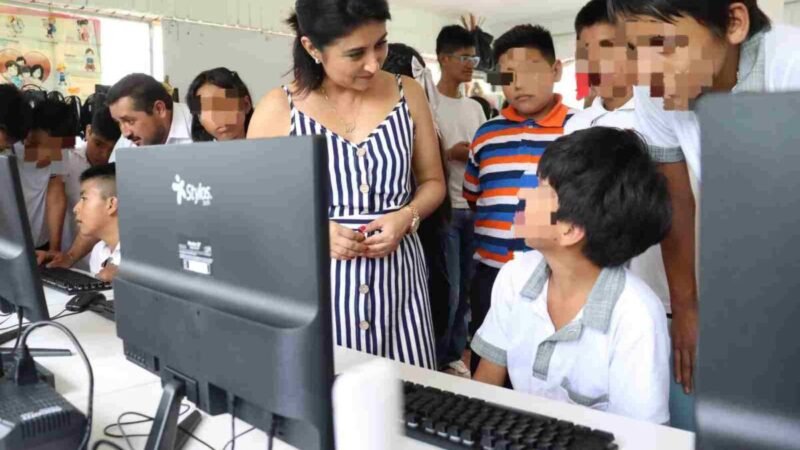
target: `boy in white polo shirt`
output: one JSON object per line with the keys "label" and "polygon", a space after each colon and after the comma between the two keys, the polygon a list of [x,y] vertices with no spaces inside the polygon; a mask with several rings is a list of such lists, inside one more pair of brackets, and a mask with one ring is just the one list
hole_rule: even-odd
{"label": "boy in white polo shirt", "polygon": [[672,318],[672,333],[675,374],[687,393],[691,391],[697,336],[697,289],[695,277],[695,200],[692,193],[687,168],[701,184],[700,155],[700,127],[693,109],[695,101],[704,93],[776,92],[800,90],[800,28],[772,24],[755,0],[718,0],[708,1],[686,0],[608,0],[609,11],[622,25],[632,55],[636,56],[638,67],[638,83],[645,87],[635,88],[636,129],[645,135],[652,155],[667,178],[673,209],[673,226],[661,245],[669,283]]}
{"label": "boy in white polo shirt", "polygon": [[80,200],[74,208],[74,212],[81,235],[94,240],[99,240],[92,251],[90,258],[90,272],[103,281],[112,281],[116,274],[121,257],[119,239],[118,202],[116,187],[115,163],[88,168],[81,176],[81,189]]}
{"label": "boy in white polo shirt", "polygon": [[641,138],[634,131],[595,127],[560,138],[547,148],[538,166],[539,186],[519,191],[525,206],[524,213],[518,213],[514,223],[515,236],[524,237],[527,245],[536,249],[503,266],[492,289],[492,303],[488,316],[472,341],[472,350],[483,358],[474,379],[501,386],[509,375],[513,389],[656,423],[669,422],[669,339],[664,308],[650,288],[621,265],[663,238],[670,224],[670,207],[665,181],[657,171]]}

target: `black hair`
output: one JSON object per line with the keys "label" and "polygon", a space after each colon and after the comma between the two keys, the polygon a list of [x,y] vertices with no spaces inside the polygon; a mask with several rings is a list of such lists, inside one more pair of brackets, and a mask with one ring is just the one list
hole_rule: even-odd
{"label": "black hair", "polygon": [[39,77],[36,77],[41,81],[45,80],[44,79],[44,68],[43,66],[39,64],[34,64],[36,65],[31,66],[31,72],[32,76],[37,70],[40,70],[41,74]]}
{"label": "black hair", "polygon": [[495,61],[499,61],[501,56],[510,50],[516,48],[527,48],[539,50],[550,65],[556,63],[556,58],[553,40],[549,31],[542,26],[526,24],[527,25],[519,25],[514,27],[499,37],[494,43],[493,50]]}
{"label": "black hair", "polygon": [[8,69],[12,67],[15,67],[19,68],[19,65],[14,61],[13,61],[10,60],[5,63],[5,68]]}
{"label": "black hair", "polygon": [[34,105],[32,113],[31,130],[36,130],[43,131],[52,137],[64,137],[75,136],[73,125],[74,125],[70,119],[74,114],[71,106],[63,101],[48,97]]}
{"label": "black hair", "polygon": [[12,84],[0,84],[0,129],[4,131],[13,141],[21,141],[27,136],[31,126],[32,114],[30,103],[23,95],[21,91]]}
{"label": "black hair", "polygon": [[98,135],[105,140],[113,143],[117,142],[121,135],[121,131],[119,125],[114,120],[108,107],[101,104],[94,109],[91,120],[92,133]]}
{"label": "black hair", "polygon": [[16,61],[17,65],[22,66],[23,66],[27,65],[27,61],[25,57],[24,56],[20,56],[16,58]]}
{"label": "black hair", "polygon": [[585,256],[599,267],[613,267],[620,266],[662,240],[669,230],[671,223],[671,208],[665,177],[659,173],[647,150],[644,140],[634,131],[603,127],[594,127],[559,138],[547,147],[538,166],[538,177],[547,180],[557,193],[559,207],[553,218],[585,229],[585,244],[582,250]]}
{"label": "black hair", "polygon": [[759,8],[756,0],[705,0],[701,1],[693,0],[607,0],[608,10],[611,15],[628,17],[639,16],[648,16],[667,23],[674,23],[676,18],[689,16],[708,28],[718,37],[722,37],[726,35],[729,23],[729,6],[734,3],[743,3],[749,12],[750,27],[748,38],[759,32],[769,30],[771,26],[771,21],[764,11]]}
{"label": "black hair", "polygon": [[293,50],[293,73],[300,94],[304,94],[320,87],[324,79],[324,68],[315,62],[302,45],[301,40],[304,36],[311,40],[316,48],[322,50],[334,41],[351,33],[355,28],[372,21],[385,22],[391,19],[388,0],[297,0],[294,12],[287,21],[296,34]]}
{"label": "black hair", "polygon": [[492,115],[492,107],[488,100],[482,97],[477,95],[470,96],[470,98],[480,104],[483,111],[486,119],[492,118],[491,113]]}
{"label": "black hair", "polygon": [[85,170],[80,176],[80,182],[82,183],[91,180],[97,180],[105,182],[110,182],[106,185],[111,189],[102,189],[104,198],[112,197],[116,197],[117,194],[116,189],[116,167],[115,162],[103,165],[93,166]]}
{"label": "black hair", "polygon": [[193,142],[211,141],[215,139],[204,128],[200,122],[200,115],[202,110],[197,93],[201,87],[206,84],[210,84],[226,90],[234,91],[236,96],[242,99],[246,97],[250,99],[251,103],[251,109],[246,114],[244,131],[247,132],[253,112],[252,97],[248,88],[244,82],[236,72],[224,67],[217,67],[200,73],[192,82],[186,94],[186,102],[192,114],[192,124],[191,131]]}
{"label": "black hair", "polygon": [[393,74],[405,75],[413,78],[412,61],[416,57],[423,67],[427,65],[420,53],[415,49],[407,45],[400,43],[391,43],[388,47],[387,59],[384,63],[383,70]]}
{"label": "black hair", "polygon": [[30,74],[32,71],[31,67],[27,66],[23,66],[21,67],[20,68],[20,73],[22,74],[26,73]]}
{"label": "black hair", "polygon": [[613,25],[615,22],[614,17],[609,14],[606,0],[591,0],[583,6],[576,17],[574,25],[576,35],[580,35],[584,28],[587,28],[599,24],[608,24]]}
{"label": "black hair", "polygon": [[149,75],[139,73],[126,75],[119,81],[111,87],[107,94],[106,100],[108,105],[112,105],[125,97],[130,97],[133,102],[134,109],[151,115],[153,112],[154,104],[158,101],[162,101],[168,110],[173,110],[173,102],[172,98],[162,84]]}
{"label": "black hair", "polygon": [[474,35],[465,28],[458,25],[450,25],[442,28],[436,40],[436,54],[439,55],[452,53],[465,48],[472,48],[476,47],[476,43]]}

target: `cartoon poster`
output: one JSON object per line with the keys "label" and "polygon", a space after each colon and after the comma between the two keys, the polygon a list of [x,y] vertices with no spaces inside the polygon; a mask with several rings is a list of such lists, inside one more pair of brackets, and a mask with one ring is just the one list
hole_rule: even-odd
{"label": "cartoon poster", "polygon": [[101,76],[100,50],[101,46],[100,21],[73,15],[6,6],[0,6],[0,83],[12,83],[22,89],[43,89],[49,91],[57,90],[65,96],[76,95],[84,99],[95,91],[95,84],[100,84]]}

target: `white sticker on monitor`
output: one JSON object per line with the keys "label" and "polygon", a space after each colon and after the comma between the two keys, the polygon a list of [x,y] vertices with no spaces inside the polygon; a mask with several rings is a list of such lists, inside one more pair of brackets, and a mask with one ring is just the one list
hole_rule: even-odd
{"label": "white sticker on monitor", "polygon": [[183,270],[203,275],[209,276],[212,274],[213,254],[212,245],[205,239],[198,239],[182,238],[179,244],[179,256],[182,261],[182,266]]}

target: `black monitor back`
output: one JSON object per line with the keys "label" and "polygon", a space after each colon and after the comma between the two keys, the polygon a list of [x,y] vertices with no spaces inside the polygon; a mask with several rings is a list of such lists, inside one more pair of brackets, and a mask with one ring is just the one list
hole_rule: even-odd
{"label": "black monitor back", "polygon": [[800,449],[800,308],[800,108],[800,93],[718,96],[703,99],[698,107],[702,134],[702,165],[700,255],[700,323],[697,388],[698,449]]}
{"label": "black monitor back", "polygon": [[188,399],[210,414],[227,413],[227,394],[236,395],[236,416],[266,431],[272,412],[280,418],[279,437],[300,449],[333,449],[331,394],[333,375],[327,204],[327,164],[324,138],[305,137],[124,149],[117,156],[117,175],[120,210],[120,239],[123,256],[115,286],[117,328],[129,359],[160,375],[163,383],[175,378],[186,383]]}
{"label": "black monitor back", "polygon": [[21,308],[25,317],[30,321],[40,321],[50,319],[41,282],[36,264],[35,251],[28,217],[25,205],[18,165],[15,155],[0,156],[0,309],[7,313],[13,308]]}

